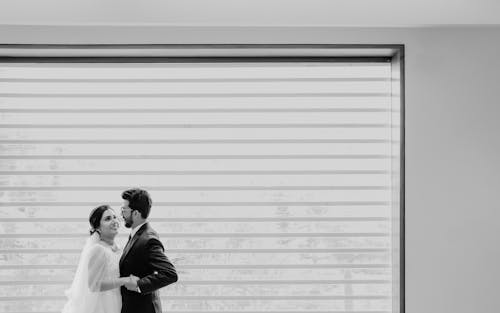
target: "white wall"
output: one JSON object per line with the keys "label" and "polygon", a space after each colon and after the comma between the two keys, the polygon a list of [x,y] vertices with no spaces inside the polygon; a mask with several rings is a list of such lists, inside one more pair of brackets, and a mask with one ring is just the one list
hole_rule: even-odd
{"label": "white wall", "polygon": [[500,23],[500,2],[495,0],[372,0],[197,0],[44,0],[1,0],[0,5],[0,25],[142,25],[185,26],[333,26],[379,26],[377,27],[428,25],[488,25]]}
{"label": "white wall", "polygon": [[499,286],[500,280],[500,205],[495,197],[500,192],[500,141],[497,136],[500,130],[500,27],[383,29],[342,28],[208,28],[58,27],[14,27],[0,26],[0,43],[323,43],[406,44],[406,226],[406,292],[408,313],[498,313],[500,306]]}

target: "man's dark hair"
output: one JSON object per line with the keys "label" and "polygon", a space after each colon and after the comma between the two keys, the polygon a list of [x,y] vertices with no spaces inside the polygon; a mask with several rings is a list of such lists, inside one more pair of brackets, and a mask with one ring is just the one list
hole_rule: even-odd
{"label": "man's dark hair", "polygon": [[151,198],[148,192],[145,190],[137,188],[133,188],[123,192],[121,196],[124,200],[129,200],[129,206],[132,210],[136,210],[140,212],[142,218],[146,218],[149,216],[152,204]]}

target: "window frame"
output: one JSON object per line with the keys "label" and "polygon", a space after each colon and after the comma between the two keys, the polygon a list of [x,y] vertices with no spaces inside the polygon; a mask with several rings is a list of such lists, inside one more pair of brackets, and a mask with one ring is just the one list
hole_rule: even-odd
{"label": "window frame", "polygon": [[297,62],[301,61],[314,62],[390,62],[393,70],[392,89],[392,102],[398,104],[400,120],[399,139],[400,144],[399,159],[399,210],[394,212],[398,219],[399,229],[399,241],[393,248],[396,252],[394,258],[398,261],[396,269],[398,283],[394,286],[400,291],[393,294],[399,303],[398,308],[392,307],[401,313],[405,313],[405,55],[405,46],[401,44],[84,44],[0,44],[0,63],[7,63],[11,62],[20,63],[96,63],[111,62],[115,63],[152,62],[188,62],[193,63],[210,61],[215,62]]}

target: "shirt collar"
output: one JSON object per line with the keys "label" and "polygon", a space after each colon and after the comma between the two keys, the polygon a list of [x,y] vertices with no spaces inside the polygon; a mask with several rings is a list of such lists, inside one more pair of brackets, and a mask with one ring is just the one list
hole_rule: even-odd
{"label": "shirt collar", "polygon": [[137,232],[143,225],[147,223],[148,222],[144,222],[140,224],[136,227],[132,229],[130,234],[130,238],[133,238],[134,236]]}

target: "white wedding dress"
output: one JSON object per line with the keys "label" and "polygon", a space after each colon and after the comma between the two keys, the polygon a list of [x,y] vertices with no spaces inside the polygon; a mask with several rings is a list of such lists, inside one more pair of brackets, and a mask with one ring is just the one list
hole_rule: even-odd
{"label": "white wedding dress", "polygon": [[83,249],[75,276],[70,289],[66,291],[68,299],[61,313],[120,313],[122,304],[119,284],[118,280],[119,276],[119,260],[121,256],[121,249],[113,251],[111,247],[101,242],[97,233],[94,233],[87,241]]}

